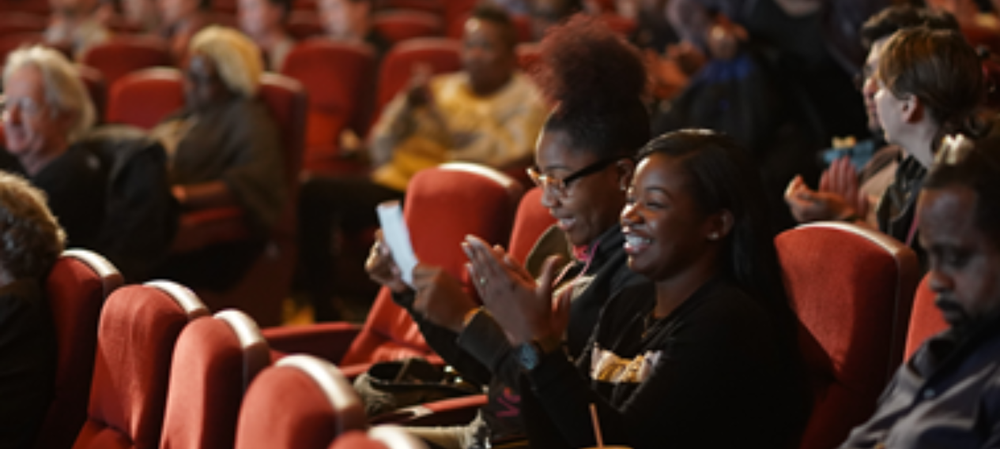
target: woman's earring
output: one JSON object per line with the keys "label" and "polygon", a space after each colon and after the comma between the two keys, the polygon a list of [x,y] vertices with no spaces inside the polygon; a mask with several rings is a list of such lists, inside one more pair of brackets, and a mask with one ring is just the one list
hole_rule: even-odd
{"label": "woman's earring", "polygon": [[708,239],[712,241],[718,240],[719,236],[720,235],[716,232],[713,232],[708,235]]}

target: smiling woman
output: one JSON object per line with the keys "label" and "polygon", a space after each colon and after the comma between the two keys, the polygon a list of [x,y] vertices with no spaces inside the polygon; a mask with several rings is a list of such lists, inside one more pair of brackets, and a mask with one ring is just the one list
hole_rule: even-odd
{"label": "smiling woman", "polygon": [[[512,339],[530,384],[523,411],[532,446],[550,448],[595,446],[588,407],[596,404],[605,442],[634,448],[675,447],[725,448],[740,447],[783,447],[796,436],[803,399],[796,345],[794,318],[781,283],[775,250],[770,240],[759,179],[739,148],[729,138],[707,131],[686,130],[667,134],[651,141],[643,150],[621,219],[629,267],[654,282],[624,289],[607,302],[586,350],[574,361],[559,347],[569,305],[568,297],[559,297],[553,307],[550,289],[532,289],[532,284],[522,282],[494,287],[510,293],[498,296],[491,285],[478,286],[487,308]],[[495,278],[498,272],[520,275],[495,251],[477,243],[469,246],[475,274]],[[545,273],[540,284],[552,274]]]}

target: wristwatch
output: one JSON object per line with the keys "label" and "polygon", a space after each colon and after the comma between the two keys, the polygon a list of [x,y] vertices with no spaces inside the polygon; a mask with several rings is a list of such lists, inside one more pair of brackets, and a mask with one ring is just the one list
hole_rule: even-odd
{"label": "wristwatch", "polygon": [[521,344],[517,349],[518,360],[524,369],[528,371],[534,370],[538,365],[544,353],[540,344],[535,340]]}

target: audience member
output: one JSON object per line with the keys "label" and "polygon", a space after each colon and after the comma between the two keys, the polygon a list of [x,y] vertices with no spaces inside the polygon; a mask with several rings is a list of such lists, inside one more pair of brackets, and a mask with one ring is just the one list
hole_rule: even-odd
{"label": "audience member", "polygon": [[946,447],[952,449],[991,447],[1000,441],[1000,410],[996,366],[1000,353],[1000,191],[1000,143],[994,138],[973,144],[962,136],[943,145],[918,197],[920,241],[929,258],[929,286],[937,294],[936,304],[951,327],[927,340],[908,361],[899,368],[880,400],[874,415],[865,423],[855,428],[841,448],[913,448]]}
{"label": "audience member", "polygon": [[121,129],[93,129],[95,118],[94,109],[88,94],[73,65],[57,51],[37,46],[18,50],[9,56],[3,74],[6,101],[3,118],[7,155],[14,158],[4,162],[4,168],[25,174],[35,186],[46,192],[49,206],[67,232],[69,245],[91,249],[107,256],[129,280],[144,280],[164,255],[176,229],[176,206],[169,194],[166,179],[164,149],[142,133]]}
{"label": "audience member", "polygon": [[[617,222],[634,166],[631,158],[649,138],[648,114],[641,100],[645,83],[645,70],[636,50],[610,30],[592,19],[577,17],[564,26],[555,28],[542,43],[543,90],[559,105],[546,121],[535,152],[536,168],[530,171],[533,180],[543,191],[541,202],[558,221],[539,238],[525,264],[535,274],[546,257],[553,254],[576,256],[552,287],[571,292],[573,299],[565,342],[571,355],[580,356],[606,300],[625,287],[646,281],[627,269],[623,237]],[[393,299],[408,310],[430,345],[466,377],[489,385],[489,403],[469,426],[433,429],[411,428],[413,433],[444,448],[479,448],[524,438],[524,426],[519,410],[519,366],[512,348],[486,311],[479,309],[454,279],[439,267],[419,265],[414,273],[416,292],[403,285],[386,246],[377,242],[366,266],[373,279],[393,289]]]}
{"label": "audience member", "polygon": [[187,54],[192,37],[204,28],[214,23],[211,8],[211,0],[156,0],[158,10],[160,14],[161,35],[170,41],[171,52],[178,63],[183,63]]}
{"label": "audience member", "polygon": [[[828,201],[836,201],[839,197],[826,195],[840,193],[830,191],[832,179],[853,176],[857,167],[863,167],[858,176],[859,201],[876,204],[888,185],[892,182],[901,154],[899,146],[887,144],[876,112],[874,97],[878,90],[878,84],[873,78],[885,43],[891,35],[900,29],[917,26],[958,31],[958,25],[954,18],[948,13],[906,5],[887,8],[866,21],[861,31],[863,42],[869,50],[866,62],[859,76],[860,85],[866,109],[868,126],[872,134],[871,138],[862,140],[851,147],[829,150],[824,155],[832,165],[821,177],[820,194],[807,190],[795,197],[785,197],[793,214],[800,221],[807,220],[806,208],[823,206]],[[862,206],[861,210],[867,209],[869,213],[857,217],[873,226],[877,227],[874,209]],[[814,194],[815,205],[801,200],[803,195]],[[793,183],[801,185],[802,181],[799,176]],[[850,158],[839,161],[835,159],[843,157]]]}
{"label": "audience member", "polygon": [[529,383],[522,387],[522,412],[532,447],[575,448],[596,446],[590,407],[598,415],[605,444],[638,449],[668,447],[726,448],[743,447],[785,447],[798,433],[805,398],[798,358],[795,319],[785,295],[758,174],[734,141],[711,131],[683,130],[657,137],[643,149],[621,218],[629,269],[653,281],[623,290],[609,299],[585,349],[577,358],[563,350],[562,336],[569,321],[570,296],[553,293],[554,258],[549,258],[537,282],[502,251],[472,237],[465,244],[471,263],[470,273],[486,308],[507,335]]}
{"label": "audience member", "polygon": [[[910,246],[915,246],[916,224],[914,219],[917,194],[943,135],[952,132],[973,133],[969,121],[976,106],[981,102],[984,93],[982,72],[979,57],[958,32],[950,30],[933,30],[923,27],[902,29],[892,35],[882,46],[876,73],[867,81],[866,92],[873,91],[874,110],[888,143],[900,146],[905,156],[899,164],[893,181],[885,190],[877,206],[876,217],[879,229]],[[818,192],[808,189],[800,178],[792,179],[785,196],[800,221],[835,219],[855,221],[864,216],[869,206],[866,198],[858,192],[856,176],[848,170],[848,176],[838,176],[827,181],[834,187]]]}
{"label": "audience member", "polygon": [[330,320],[337,318],[329,302],[332,294],[333,257],[330,252],[331,229],[346,226],[356,229],[376,224],[375,206],[382,201],[402,198],[409,180],[417,171],[449,161],[469,161],[501,168],[526,166],[531,156],[531,149],[544,119],[545,108],[535,87],[529,79],[516,71],[515,30],[506,12],[492,7],[478,7],[466,23],[461,72],[430,77],[426,70],[417,70],[408,89],[399,93],[385,108],[371,132],[371,157],[375,168],[371,178],[315,177],[303,183],[300,204],[300,274],[306,283],[317,320]]}
{"label": "audience member", "polygon": [[265,54],[267,63],[267,70],[275,72],[280,72],[284,59],[294,46],[295,42],[284,29],[284,25],[291,8],[291,0],[240,0],[238,4],[238,14],[241,30],[250,37]]}
{"label": "audience member", "polygon": [[583,7],[580,0],[535,0],[530,3],[529,14],[531,23],[532,37],[534,41],[541,41],[549,29],[564,22],[571,16],[581,11]]}
{"label": "audience member", "polygon": [[44,193],[33,187],[20,177],[0,171],[0,240],[2,248],[0,252],[0,398],[0,418],[4,423],[0,428],[0,447],[7,449],[28,449],[34,447],[34,441],[52,398],[56,364],[56,345],[51,313],[43,289],[45,279],[64,247],[64,233],[47,207]]}
{"label": "audience member", "polygon": [[377,31],[372,25],[373,0],[317,0],[317,7],[321,21],[326,31],[326,36],[334,40],[358,43],[366,43],[374,47],[378,60],[391,48],[391,42]]}
{"label": "audience member", "polygon": [[172,258],[166,271],[174,278],[198,287],[226,288],[239,279],[263,247],[267,233],[278,221],[287,197],[284,161],[277,128],[265,106],[256,98],[264,63],[258,48],[245,36],[233,29],[211,26],[192,37],[185,79],[186,102],[183,109],[157,126],[153,131],[167,149],[173,193],[182,208],[189,210],[226,206],[237,206],[246,212],[247,224],[256,233],[252,240],[213,246]]}
{"label": "audience member", "polygon": [[50,0],[52,11],[49,25],[45,32],[45,41],[51,44],[68,46],[74,55],[79,56],[89,47],[103,42],[111,38],[111,33],[98,18],[98,10],[100,5],[98,0]]}
{"label": "audience member", "polygon": [[120,4],[121,12],[121,18],[128,24],[136,25],[142,33],[156,33],[160,31],[161,27],[161,18],[158,9],[158,0],[121,0]]}

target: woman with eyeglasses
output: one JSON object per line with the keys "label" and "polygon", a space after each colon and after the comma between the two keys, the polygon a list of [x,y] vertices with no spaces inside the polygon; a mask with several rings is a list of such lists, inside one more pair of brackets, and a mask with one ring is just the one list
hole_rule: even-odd
{"label": "woman with eyeglasses", "polygon": [[517,266],[510,265],[503,251],[470,237],[465,246],[472,264],[471,275],[491,280],[477,286],[486,307],[509,338],[528,382],[522,382],[522,413],[532,447],[576,448],[597,446],[591,413],[596,414],[604,444],[637,448],[787,448],[797,435],[805,404],[797,353],[795,320],[784,291],[774,246],[770,236],[763,191],[753,165],[732,139],[710,131],[681,130],[654,139],[643,149],[620,220],[630,269],[653,282],[625,288],[608,301],[582,355],[565,351],[562,339],[572,299],[547,287],[546,281],[555,274],[550,257],[538,283]]}
{"label": "woman with eyeglasses", "polygon": [[[528,171],[533,181],[543,190],[542,203],[558,221],[538,241],[525,266],[534,266],[551,254],[565,254],[570,261],[550,285],[569,292],[573,298],[565,340],[569,353],[580,356],[606,300],[625,287],[646,282],[628,269],[618,217],[634,167],[633,156],[649,140],[649,116],[641,100],[647,77],[639,52],[607,28],[592,19],[578,17],[551,32],[542,43],[541,89],[557,105],[546,121],[535,152],[536,167]],[[414,272],[415,291],[403,284],[386,246],[377,242],[366,266],[372,278],[393,290],[395,300],[410,311],[431,347],[466,377],[489,385],[490,401],[471,425],[459,428],[413,429],[415,433],[436,446],[450,448],[480,447],[523,437],[523,424],[519,412],[519,386],[520,366],[509,342],[489,314],[462,291],[457,280],[438,267],[419,265]],[[502,282],[502,278],[478,277],[477,283]]]}

